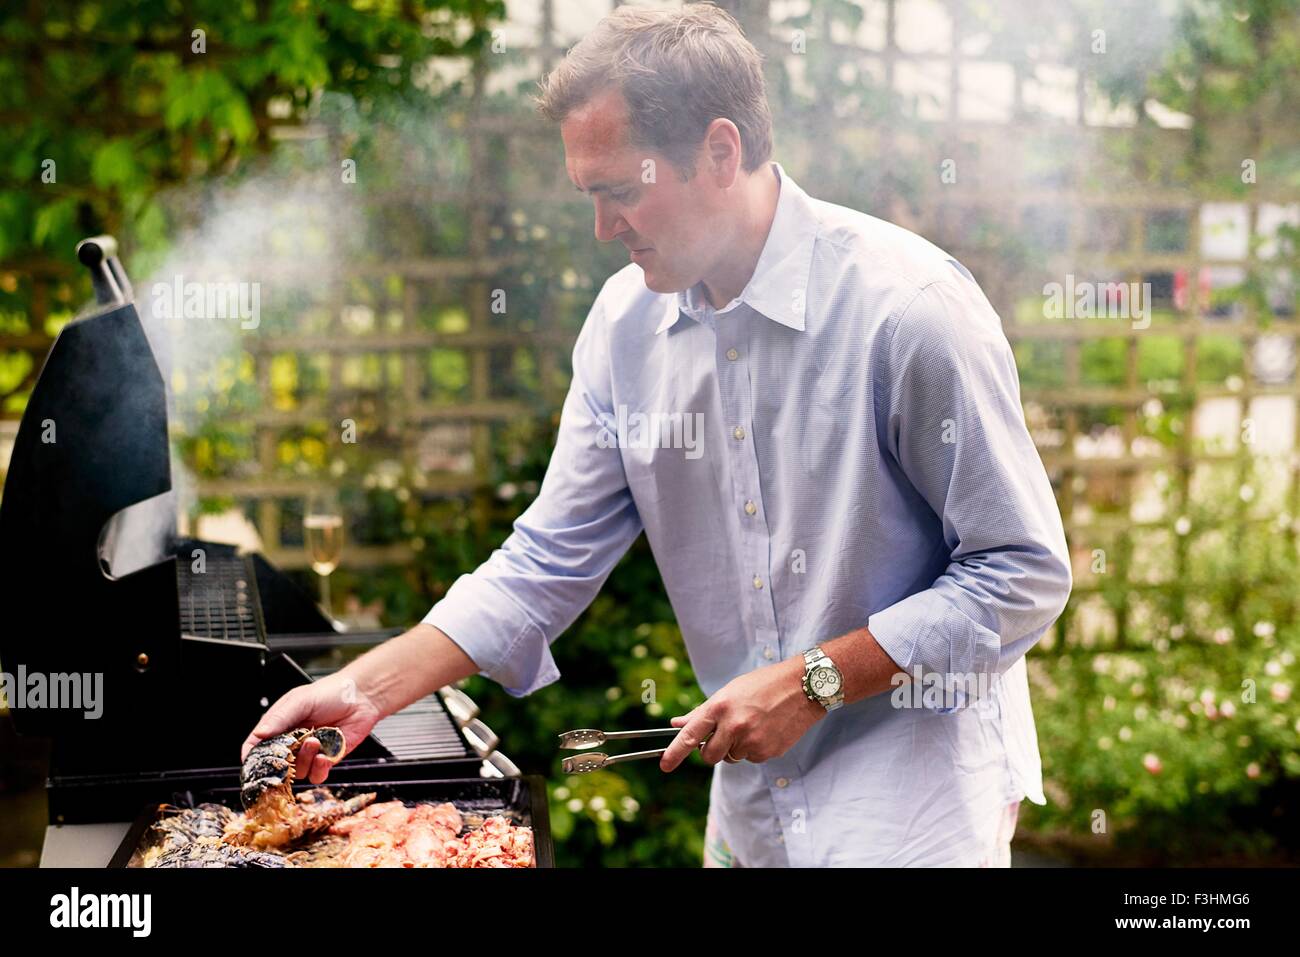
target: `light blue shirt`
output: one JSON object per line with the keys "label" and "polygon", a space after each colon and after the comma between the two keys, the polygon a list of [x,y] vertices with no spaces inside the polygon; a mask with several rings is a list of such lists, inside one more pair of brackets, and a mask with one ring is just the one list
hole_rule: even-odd
{"label": "light blue shirt", "polygon": [[[1065,537],[1049,480],[1024,423],[1015,363],[998,317],[965,267],[922,237],[857,211],[811,198],[774,162],[781,183],[777,210],[754,274],[739,297],[715,312],[697,287],[677,295],[651,292],[639,265],[629,264],[604,283],[579,335],[556,447],[537,498],[515,523],[512,535],[474,573],[461,576],[423,620],[440,628],[513,696],[528,694],[560,678],[549,647],[589,604],[621,556],[644,528],[701,687],[710,696],[734,678],[864,626],[916,684],[848,704],[826,716],[783,756],[761,763],[720,763],[714,769],[709,808],[739,862],[747,866],[964,865],[990,852],[1004,806],[1025,797],[1045,805],[1024,656],[1063,610],[1072,582]],[[956,675],[956,694],[942,695],[944,675]]]}

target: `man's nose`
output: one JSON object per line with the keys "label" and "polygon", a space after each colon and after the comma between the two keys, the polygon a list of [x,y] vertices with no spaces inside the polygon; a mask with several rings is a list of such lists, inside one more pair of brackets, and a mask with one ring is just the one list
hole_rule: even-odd
{"label": "man's nose", "polygon": [[607,242],[616,238],[630,228],[626,222],[614,208],[612,203],[597,195],[595,202],[595,235],[598,241]]}

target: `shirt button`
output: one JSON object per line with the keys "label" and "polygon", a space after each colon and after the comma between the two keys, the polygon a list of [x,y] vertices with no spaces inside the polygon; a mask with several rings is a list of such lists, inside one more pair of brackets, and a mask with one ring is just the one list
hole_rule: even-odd
{"label": "shirt button", "polygon": [[739,354],[737,350],[732,348],[726,352],[726,356],[728,360],[733,361],[737,360]]}
{"label": "shirt button", "polygon": [[774,656],[773,652],[770,646],[765,647],[763,654],[765,659],[771,660]]}
{"label": "shirt button", "polygon": [[733,435],[735,439],[739,440],[743,440],[745,436],[745,432],[744,428],[740,426],[736,426],[733,431]]}
{"label": "shirt button", "polygon": [[745,502],[744,508],[745,514],[752,516],[756,514],[757,509],[755,504],[752,500]]}
{"label": "shirt button", "polygon": [[758,576],[753,577],[753,587],[760,590],[763,588],[763,584],[762,579]]}
{"label": "shirt button", "polygon": [[776,839],[779,844],[784,844],[784,834],[779,834]]}
{"label": "shirt button", "polygon": [[779,778],[775,782],[778,788],[784,788],[789,785],[789,780],[783,777]]}

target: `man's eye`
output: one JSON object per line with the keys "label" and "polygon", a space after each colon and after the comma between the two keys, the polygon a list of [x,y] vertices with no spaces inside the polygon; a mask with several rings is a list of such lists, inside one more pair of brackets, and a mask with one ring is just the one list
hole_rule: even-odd
{"label": "man's eye", "polygon": [[610,195],[616,202],[625,203],[631,199],[632,195],[630,192],[615,192]]}

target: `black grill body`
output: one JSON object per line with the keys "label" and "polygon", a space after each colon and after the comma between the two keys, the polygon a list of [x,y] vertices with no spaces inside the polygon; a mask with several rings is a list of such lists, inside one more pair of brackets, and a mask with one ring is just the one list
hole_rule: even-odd
{"label": "black grill body", "polygon": [[[237,782],[240,745],[268,705],[290,689],[312,680],[298,659],[338,646],[375,644],[394,633],[340,634],[299,587],[259,555],[241,555],[233,547],[176,536],[165,383],[129,293],[130,286],[107,237],[83,242],[78,255],[91,269],[103,309],[64,327],[51,348],[20,424],[0,506],[0,588],[5,589],[6,622],[0,629],[0,666],[7,672],[102,675],[102,717],[88,720],[81,709],[11,709],[11,718],[18,733],[51,738],[51,769],[48,784],[51,824],[133,819],[141,806],[198,783]],[[332,781],[479,777],[484,761],[439,692],[387,719],[332,772]]]}

